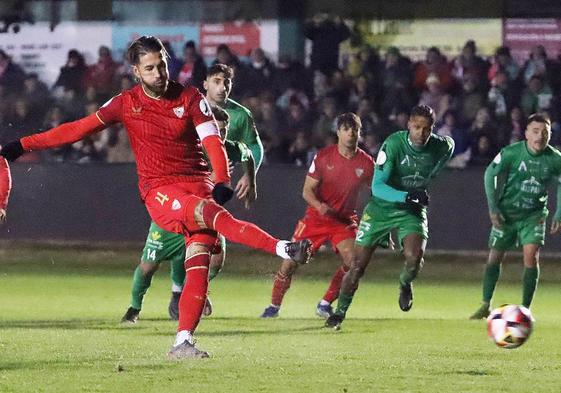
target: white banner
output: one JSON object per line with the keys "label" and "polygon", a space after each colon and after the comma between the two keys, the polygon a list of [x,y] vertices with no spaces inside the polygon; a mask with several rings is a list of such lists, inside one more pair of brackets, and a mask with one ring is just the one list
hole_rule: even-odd
{"label": "white banner", "polygon": [[55,81],[61,68],[66,62],[67,54],[70,49],[76,49],[85,55],[87,64],[91,64],[98,60],[97,51],[102,44],[111,48],[112,38],[111,22],[67,22],[59,23],[51,33],[48,22],[39,22],[34,25],[23,24],[18,34],[11,32],[0,34],[0,48],[7,52],[13,58],[14,62],[23,67],[26,72],[35,72],[50,88]]}

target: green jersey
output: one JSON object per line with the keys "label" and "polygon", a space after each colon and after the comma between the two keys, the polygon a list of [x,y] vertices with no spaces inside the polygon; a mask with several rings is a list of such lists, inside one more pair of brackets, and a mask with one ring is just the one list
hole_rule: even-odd
{"label": "green jersey", "polygon": [[431,180],[440,172],[452,155],[454,148],[454,143],[452,138],[431,134],[427,143],[421,148],[415,147],[408,138],[408,131],[398,131],[389,136],[384,142],[378,154],[372,188],[373,199],[379,206],[391,208],[402,208],[408,192],[420,188],[426,189]]}
{"label": "green jersey", "polygon": [[554,219],[561,220],[560,197],[561,153],[556,149],[548,145],[541,153],[535,154],[530,152],[525,141],[521,141],[504,147],[487,168],[485,174],[485,189],[490,212],[502,214],[507,221],[516,221],[540,212],[546,217],[548,212],[546,207],[549,185],[553,182],[557,182],[557,208]]}
{"label": "green jersey", "polygon": [[263,159],[263,146],[250,111],[242,105],[231,99],[227,99],[224,108],[230,116],[229,126],[227,140],[235,142],[242,142],[248,147],[252,154],[255,161],[255,170],[257,171]]}

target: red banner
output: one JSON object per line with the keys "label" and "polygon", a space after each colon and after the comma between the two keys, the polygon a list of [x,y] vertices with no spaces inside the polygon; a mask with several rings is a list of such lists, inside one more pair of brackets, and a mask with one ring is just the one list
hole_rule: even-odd
{"label": "red banner", "polygon": [[511,48],[511,54],[519,64],[523,64],[529,57],[532,48],[538,45],[543,45],[550,58],[556,58],[561,52],[561,19],[546,18],[548,19],[503,19],[503,44]]}
{"label": "red banner", "polygon": [[234,54],[241,56],[248,56],[251,50],[261,46],[260,39],[261,29],[257,23],[249,22],[230,22],[232,23],[204,24],[200,24],[200,45],[202,56],[206,58],[215,58],[216,50],[217,46],[221,44],[227,44]]}

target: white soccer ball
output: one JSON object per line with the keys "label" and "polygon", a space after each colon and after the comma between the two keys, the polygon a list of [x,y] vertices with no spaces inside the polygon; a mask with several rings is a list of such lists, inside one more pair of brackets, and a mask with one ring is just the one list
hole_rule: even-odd
{"label": "white soccer ball", "polygon": [[528,339],[532,331],[534,319],[529,309],[523,306],[507,304],[493,310],[487,318],[488,335],[496,345],[503,348],[512,349],[519,347]]}

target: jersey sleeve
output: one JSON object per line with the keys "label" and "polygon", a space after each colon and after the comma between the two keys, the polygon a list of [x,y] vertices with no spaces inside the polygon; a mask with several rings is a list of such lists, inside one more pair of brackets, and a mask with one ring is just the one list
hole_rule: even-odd
{"label": "jersey sleeve", "polygon": [[100,107],[96,114],[102,123],[107,126],[118,122],[122,122],[123,104],[123,98],[121,94],[113,97]]}
{"label": "jersey sleeve", "polygon": [[404,203],[408,192],[401,191],[394,188],[389,185],[388,182],[392,172],[395,168],[396,153],[392,147],[391,141],[386,140],[381,148],[376,160],[375,173],[373,176],[372,189],[372,195],[389,202],[399,202]]}
{"label": "jersey sleeve", "polygon": [[228,159],[234,163],[242,163],[248,161],[249,157],[252,153],[246,145],[241,142],[236,142],[228,140],[224,140],[224,144],[228,158]]}
{"label": "jersey sleeve", "polygon": [[11,174],[8,162],[4,157],[0,157],[0,209],[6,209],[8,202],[11,189],[12,185],[12,181]]}
{"label": "jersey sleeve", "polygon": [[206,137],[214,135],[220,137],[219,131],[212,113],[210,105],[204,96],[195,88],[190,88],[194,91],[190,97],[187,109],[195,127],[200,140],[203,141]]}
{"label": "jersey sleeve", "polygon": [[452,138],[448,136],[445,136],[444,139],[442,150],[440,157],[434,167],[429,176],[429,179],[434,178],[446,165],[451,158],[454,152],[455,144]]}
{"label": "jersey sleeve", "polygon": [[500,213],[498,205],[498,201],[506,183],[508,172],[511,166],[511,158],[509,153],[504,149],[502,149],[486,169],[484,176],[484,184],[485,192],[490,213]]}
{"label": "jersey sleeve", "polygon": [[255,122],[249,110],[244,118],[242,125],[244,129],[243,135],[244,135],[243,143],[251,150],[254,161],[255,159],[256,170],[259,168],[263,160],[264,150],[259,134],[256,127]]}
{"label": "jersey sleeve", "polygon": [[308,171],[307,176],[308,176],[318,181],[321,181],[323,173],[322,174],[323,168],[323,163],[322,156],[316,154],[313,159]]}

